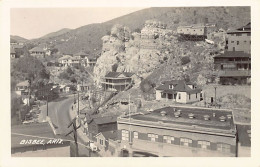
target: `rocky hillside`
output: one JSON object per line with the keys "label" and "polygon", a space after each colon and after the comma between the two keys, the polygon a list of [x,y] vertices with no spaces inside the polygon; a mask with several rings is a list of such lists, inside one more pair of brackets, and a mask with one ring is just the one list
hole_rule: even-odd
{"label": "rocky hillside", "polygon": [[163,7],[161,8],[150,8],[141,10],[106,22],[98,24],[92,24],[81,27],[73,30],[67,31],[56,36],[52,36],[47,38],[41,38],[31,41],[35,44],[46,43],[49,45],[52,45],[59,49],[60,52],[65,53],[75,53],[83,49],[87,51],[93,52],[97,52],[101,51],[102,47],[102,42],[101,38],[110,32],[112,26],[116,24],[120,24],[130,28],[131,32],[138,31],[143,27],[146,20],[154,19],[159,20],[167,24],[168,29],[175,30],[180,25],[186,25],[203,22],[217,23],[217,28],[229,29],[233,29],[241,26],[247,24],[250,20],[250,7],[209,7],[205,8],[197,7],[198,8],[190,7]]}

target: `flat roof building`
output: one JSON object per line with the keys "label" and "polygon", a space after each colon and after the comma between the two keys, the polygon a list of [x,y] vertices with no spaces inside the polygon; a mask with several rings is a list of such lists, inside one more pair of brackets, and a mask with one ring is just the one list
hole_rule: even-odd
{"label": "flat roof building", "polygon": [[233,157],[237,156],[237,131],[233,121],[232,111],[228,110],[212,109],[207,108],[191,107],[166,107],[147,112],[141,112],[136,114],[119,117],[117,121],[118,125],[118,141],[119,139],[118,153],[122,155],[135,156],[136,153],[140,154],[140,152],[155,156],[193,157],[191,156],[199,157],[203,156],[212,157]]}

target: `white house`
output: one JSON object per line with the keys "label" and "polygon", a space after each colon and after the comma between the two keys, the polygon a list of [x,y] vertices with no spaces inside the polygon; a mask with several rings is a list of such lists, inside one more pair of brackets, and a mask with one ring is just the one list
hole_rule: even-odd
{"label": "white house", "polygon": [[185,80],[171,80],[173,81],[168,81],[162,82],[162,84],[156,88],[156,100],[163,101],[171,101],[181,103],[188,103],[197,102],[201,100],[202,98],[202,90],[196,87],[195,84],[188,82],[183,81]]}

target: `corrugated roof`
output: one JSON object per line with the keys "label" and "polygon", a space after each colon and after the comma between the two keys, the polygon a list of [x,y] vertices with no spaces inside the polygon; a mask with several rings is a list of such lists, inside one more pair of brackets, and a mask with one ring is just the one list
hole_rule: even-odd
{"label": "corrugated roof", "polygon": [[223,54],[221,54],[214,57],[215,58],[228,58],[231,57],[229,58],[233,57],[231,58],[235,57],[239,57],[237,58],[243,57],[247,57],[251,58],[251,54],[246,53],[242,51],[227,51]]}
{"label": "corrugated roof", "polygon": [[59,58],[59,60],[69,59],[73,57],[72,56],[66,55],[62,56],[64,57]]}

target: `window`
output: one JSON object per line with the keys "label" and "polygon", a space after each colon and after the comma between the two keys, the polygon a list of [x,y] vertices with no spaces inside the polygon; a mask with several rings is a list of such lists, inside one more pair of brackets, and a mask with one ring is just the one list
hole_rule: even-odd
{"label": "window", "polygon": [[251,33],[247,33],[247,36],[251,36]]}
{"label": "window", "polygon": [[242,36],[242,34],[237,34],[237,36]]}
{"label": "window", "polygon": [[189,93],[189,101],[191,97],[191,96]]}
{"label": "window", "polygon": [[219,151],[226,152],[230,152],[231,147],[230,146],[230,145],[222,143],[218,143],[220,144],[217,144],[217,150]]}
{"label": "window", "polygon": [[129,141],[129,132],[126,130],[122,130],[122,140]]}
{"label": "window", "polygon": [[169,89],[173,89],[174,88],[173,84],[170,84],[169,87]]}
{"label": "window", "polygon": [[151,139],[149,140],[155,142],[157,137],[158,140],[158,135],[154,134],[148,134],[148,138]]}
{"label": "window", "polygon": [[196,99],[197,97],[197,92],[196,94]]}
{"label": "window", "polygon": [[192,143],[192,140],[190,139],[185,138],[181,138],[180,140],[180,144],[183,146],[190,146],[188,145]]}
{"label": "window", "polygon": [[244,41],[244,43],[247,43],[247,41]]}
{"label": "window", "polygon": [[104,140],[100,139],[99,140],[100,145],[103,145],[103,141]]}
{"label": "window", "polygon": [[174,137],[168,136],[163,136],[163,142],[171,144],[172,141],[174,141]]}
{"label": "window", "polygon": [[178,96],[180,100],[181,98],[181,94],[179,92]]}
{"label": "window", "polygon": [[231,41],[231,43],[234,43],[234,41]]}
{"label": "window", "polygon": [[134,138],[138,139],[138,132],[137,132],[132,133],[134,134]]}
{"label": "window", "polygon": [[237,41],[237,45],[239,45],[239,41]]}
{"label": "window", "polygon": [[206,149],[210,146],[210,142],[206,141],[198,141],[198,147],[201,148]]}

